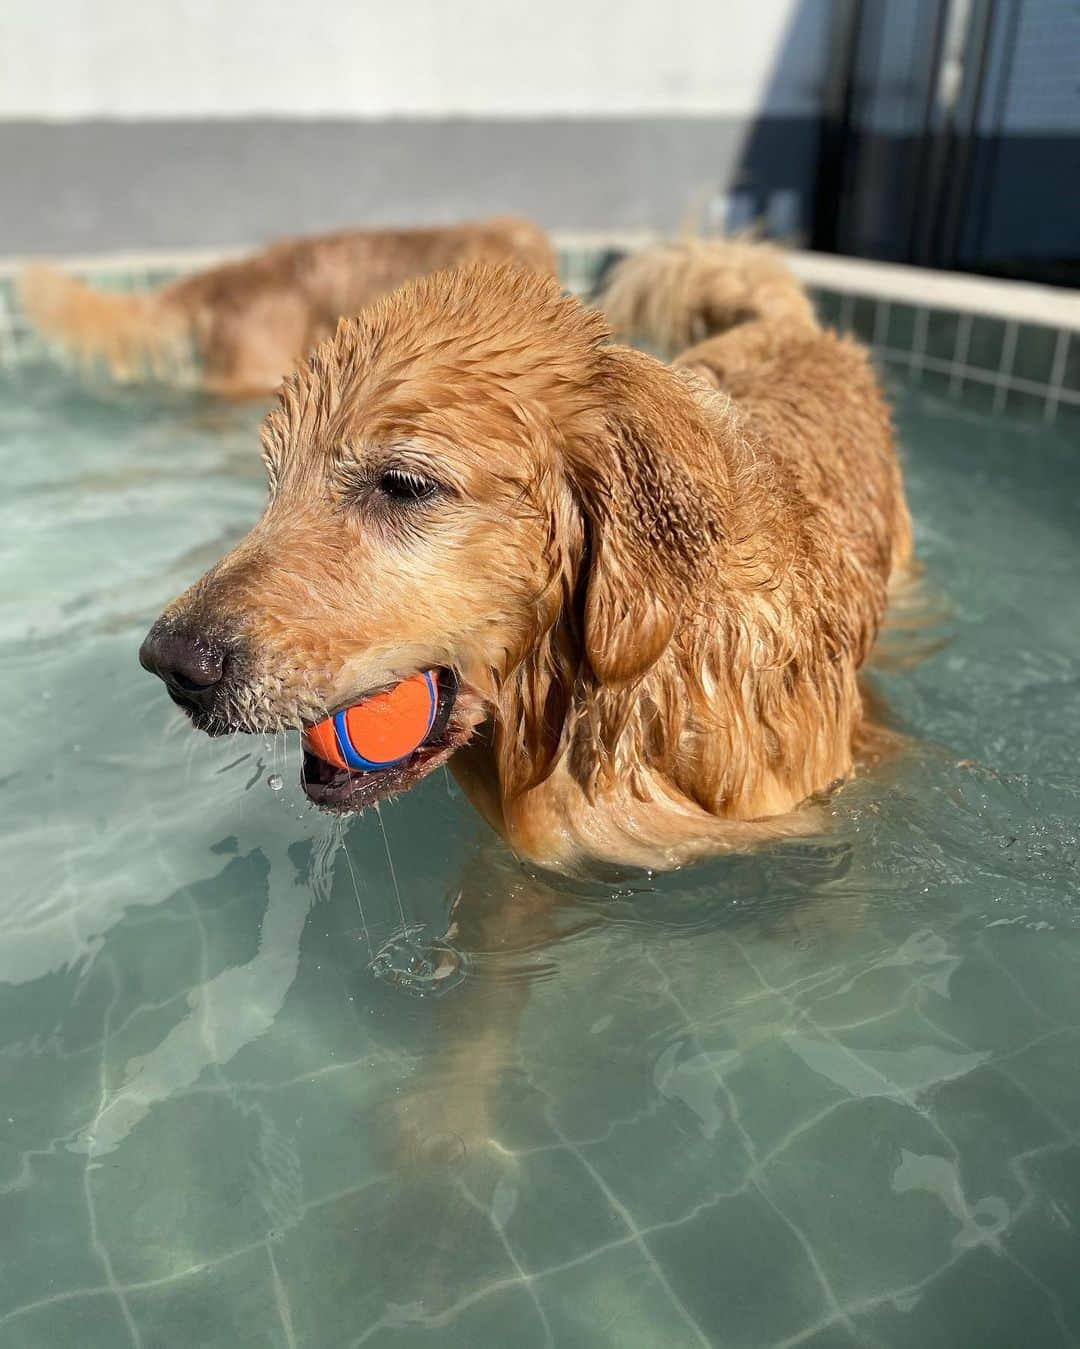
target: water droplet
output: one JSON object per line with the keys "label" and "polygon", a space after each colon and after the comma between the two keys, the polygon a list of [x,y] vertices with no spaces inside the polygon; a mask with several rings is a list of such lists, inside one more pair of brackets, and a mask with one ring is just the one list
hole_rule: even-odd
{"label": "water droplet", "polygon": [[418,997],[440,996],[459,984],[466,976],[465,958],[442,939],[425,939],[423,925],[415,925],[391,937],[375,955],[370,968],[375,975]]}
{"label": "water droplet", "polygon": [[281,776],[277,774],[273,774],[268,777],[268,786],[271,791],[277,792],[282,790],[284,784]]}

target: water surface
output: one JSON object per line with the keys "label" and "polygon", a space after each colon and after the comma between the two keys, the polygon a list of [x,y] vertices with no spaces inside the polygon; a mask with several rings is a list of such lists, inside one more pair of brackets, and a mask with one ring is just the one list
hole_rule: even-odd
{"label": "water surface", "polygon": [[[303,807],[295,743],[249,738],[217,743],[192,734],[135,657],[153,615],[257,516],[264,493],[254,445],[257,414],[188,400],[90,396],[62,372],[40,369],[0,382],[0,645],[6,749],[0,774],[0,1343],[13,1349],[137,1346],[749,1346],[1044,1346],[1080,1340],[1080,459],[1065,432],[1001,420],[925,387],[896,389],[920,554],[949,608],[942,647],[917,667],[876,677],[911,748],[837,797],[830,836],[664,876],[560,889],[516,866],[441,773],[394,806],[340,828]],[[402,922],[417,942],[446,932],[465,955],[442,996],[414,997],[403,978]]]}

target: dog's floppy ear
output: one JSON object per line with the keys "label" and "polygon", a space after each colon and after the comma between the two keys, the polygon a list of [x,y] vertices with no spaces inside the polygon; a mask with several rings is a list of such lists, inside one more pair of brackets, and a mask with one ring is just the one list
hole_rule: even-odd
{"label": "dog's floppy ear", "polygon": [[619,686],[643,677],[662,655],[703,576],[705,558],[719,536],[719,513],[708,489],[695,479],[690,466],[715,448],[707,414],[686,379],[656,361],[626,348],[610,347],[603,352],[608,365],[604,381],[607,396],[602,433],[566,447],[571,481],[589,525],[584,604],[584,647],[589,664],[600,684]]}

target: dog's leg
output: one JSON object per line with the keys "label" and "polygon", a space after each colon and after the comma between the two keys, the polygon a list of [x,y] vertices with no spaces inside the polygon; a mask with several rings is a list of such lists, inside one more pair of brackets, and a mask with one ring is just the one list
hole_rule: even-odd
{"label": "dog's leg", "polygon": [[492,849],[481,855],[467,870],[460,895],[453,906],[444,940],[463,956],[469,972],[463,982],[443,995],[435,1006],[438,1046],[436,1055],[418,1075],[413,1086],[394,1105],[391,1137],[384,1140],[396,1165],[442,1169],[459,1165],[471,1157],[497,1148],[496,1096],[505,1071],[515,1063],[517,1032],[527,1002],[532,966],[543,959],[542,951],[584,924],[580,917],[567,914],[567,898]]}
{"label": "dog's leg", "polygon": [[568,933],[575,920],[560,914],[566,900],[492,849],[468,868],[459,899],[454,904],[444,939],[465,957],[469,970],[464,981],[444,994],[432,1007],[434,1048],[408,1085],[376,1114],[372,1143],[388,1182],[377,1268],[368,1272],[389,1302],[421,1302],[428,1313],[440,1310],[453,1299],[459,1248],[474,1233],[479,1246],[491,1242],[492,1204],[498,1182],[518,1167],[515,1158],[499,1146],[499,1097],[516,1061],[518,1030],[527,1005],[531,979],[544,948]]}

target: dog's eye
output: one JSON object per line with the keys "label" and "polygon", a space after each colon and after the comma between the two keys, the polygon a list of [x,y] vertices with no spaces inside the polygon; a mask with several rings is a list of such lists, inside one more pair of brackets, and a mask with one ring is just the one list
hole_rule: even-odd
{"label": "dog's eye", "polygon": [[439,490],[438,484],[414,472],[400,469],[387,469],[377,479],[378,490],[390,501],[402,504],[409,504],[424,501],[434,496]]}

